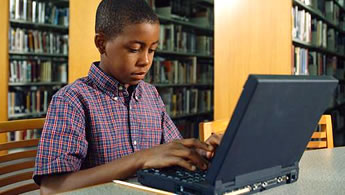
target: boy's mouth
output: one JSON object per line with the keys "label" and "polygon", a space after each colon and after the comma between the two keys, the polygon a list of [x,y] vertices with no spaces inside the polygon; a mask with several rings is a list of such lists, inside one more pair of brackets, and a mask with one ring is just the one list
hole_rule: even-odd
{"label": "boy's mouth", "polygon": [[132,75],[145,75],[145,72],[138,72],[136,73],[132,73]]}
{"label": "boy's mouth", "polygon": [[144,79],[146,73],[144,72],[135,72],[137,73],[132,73],[132,75],[135,79],[140,80]]}

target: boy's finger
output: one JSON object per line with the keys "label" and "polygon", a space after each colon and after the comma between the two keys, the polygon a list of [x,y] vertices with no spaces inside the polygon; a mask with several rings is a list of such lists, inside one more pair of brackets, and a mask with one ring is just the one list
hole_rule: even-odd
{"label": "boy's finger", "polygon": [[212,134],[206,141],[205,143],[215,146],[219,146],[220,143],[222,138],[222,135]]}
{"label": "boy's finger", "polygon": [[186,147],[184,147],[184,148],[180,150],[174,151],[176,156],[178,156],[185,159],[188,159],[193,162],[193,164],[197,165],[200,169],[206,169],[208,164],[208,161],[201,156],[196,150]]}
{"label": "boy's finger", "polygon": [[209,159],[210,159],[214,156],[214,152],[207,152],[206,154],[206,158]]}
{"label": "boy's finger", "polygon": [[172,157],[171,160],[172,164],[175,165],[182,167],[191,171],[195,171],[196,170],[196,166],[182,158],[176,157]]}
{"label": "boy's finger", "polygon": [[191,148],[193,147],[196,148],[202,149],[208,151],[212,151],[214,149],[213,146],[207,144],[203,142],[201,142],[197,139],[193,138],[189,139],[185,139],[181,140],[181,143],[185,146]]}

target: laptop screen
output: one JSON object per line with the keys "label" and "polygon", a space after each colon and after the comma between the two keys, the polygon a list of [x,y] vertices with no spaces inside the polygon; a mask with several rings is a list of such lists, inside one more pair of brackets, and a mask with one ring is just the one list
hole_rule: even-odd
{"label": "laptop screen", "polygon": [[230,122],[224,135],[222,142],[217,150],[208,172],[206,180],[210,183],[214,183],[217,179],[224,183],[235,180],[235,177],[249,173],[277,166],[288,167],[298,163],[315,128],[321,116],[330,105],[330,102],[338,82],[337,80],[329,76],[304,76],[250,75],[245,85]]}

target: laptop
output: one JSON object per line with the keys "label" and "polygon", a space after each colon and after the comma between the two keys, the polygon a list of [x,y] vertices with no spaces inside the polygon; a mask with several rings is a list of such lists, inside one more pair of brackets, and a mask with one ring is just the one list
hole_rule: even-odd
{"label": "laptop", "polygon": [[299,162],[304,151],[321,116],[330,105],[338,81],[330,76],[300,76],[278,75],[249,75],[231,119],[207,171],[188,171],[182,168],[172,167],[161,169],[152,169],[140,170],[137,174],[139,182],[144,185],[180,194],[222,194],[230,192],[235,194],[242,193],[252,193],[262,191],[280,185],[296,182],[299,174]]}

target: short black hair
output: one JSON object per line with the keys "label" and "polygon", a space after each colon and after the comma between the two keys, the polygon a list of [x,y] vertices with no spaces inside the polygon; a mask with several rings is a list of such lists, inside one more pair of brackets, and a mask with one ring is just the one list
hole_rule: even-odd
{"label": "short black hair", "polygon": [[110,39],[115,37],[122,32],[124,27],[128,25],[134,24],[147,23],[159,23],[159,20],[157,16],[148,4],[143,0],[102,0],[99,5],[97,9],[96,15],[95,30],[96,33],[103,33],[106,37]]}

